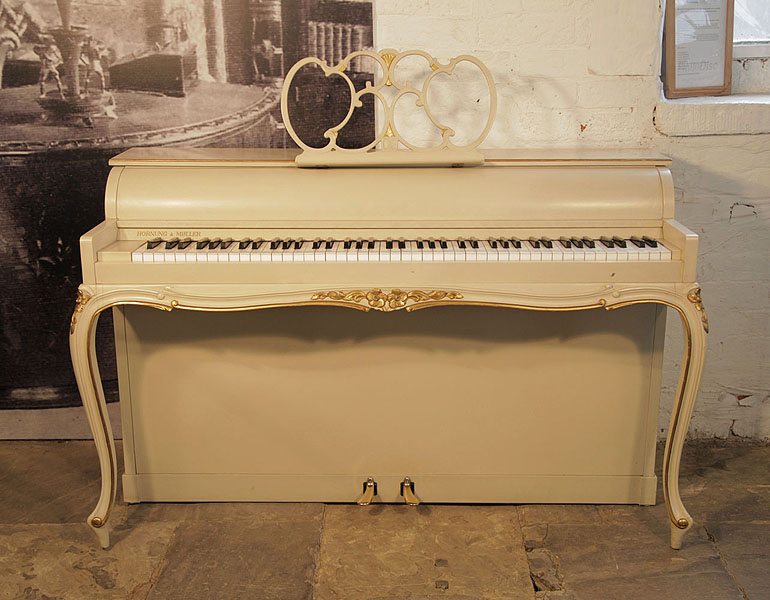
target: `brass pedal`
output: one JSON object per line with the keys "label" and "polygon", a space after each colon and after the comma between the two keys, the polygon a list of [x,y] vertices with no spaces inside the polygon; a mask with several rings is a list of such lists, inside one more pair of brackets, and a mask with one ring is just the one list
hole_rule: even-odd
{"label": "brass pedal", "polygon": [[357,504],[363,506],[369,505],[377,494],[377,484],[373,477],[368,477],[366,481],[363,484],[363,492],[360,497],[356,500]]}
{"label": "brass pedal", "polygon": [[400,494],[404,499],[406,504],[412,506],[416,506],[420,504],[420,499],[416,496],[414,492],[415,488],[415,484],[409,477],[405,477],[400,486]]}

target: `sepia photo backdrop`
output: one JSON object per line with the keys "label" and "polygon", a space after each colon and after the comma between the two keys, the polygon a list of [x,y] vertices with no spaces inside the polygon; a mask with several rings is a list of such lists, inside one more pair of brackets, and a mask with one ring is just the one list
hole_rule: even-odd
{"label": "sepia photo backdrop", "polygon": [[[372,1],[358,0],[0,0],[0,295],[0,410],[68,407],[81,405],[69,359],[68,326],[81,276],[78,237],[103,220],[103,197],[109,158],[132,146],[283,147],[293,145],[280,121],[280,92],[285,73],[301,57],[316,56],[334,64],[352,51],[372,48]],[[297,79],[291,96],[302,139],[322,141],[323,128],[314,122],[313,114],[345,114],[348,96],[338,95],[316,68]],[[105,314],[98,329],[98,348],[108,401],[118,400],[110,318]],[[349,143],[373,139],[374,110],[367,104],[352,125]],[[350,69],[357,87],[373,77],[358,62]]]}

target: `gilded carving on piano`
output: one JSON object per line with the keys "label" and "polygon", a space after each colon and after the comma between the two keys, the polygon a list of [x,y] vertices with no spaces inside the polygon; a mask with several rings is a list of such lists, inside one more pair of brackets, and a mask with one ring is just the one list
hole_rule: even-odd
{"label": "gilded carving on piano", "polygon": [[73,334],[76,326],[78,317],[81,312],[90,299],[91,297],[79,289],[74,310],[71,319],[70,334]]}
{"label": "gilded carving on piano", "polygon": [[694,304],[696,310],[701,313],[701,320],[703,328],[706,333],[709,333],[709,322],[701,297],[701,288],[695,288],[687,294],[688,300]]}
{"label": "gilded carving on piano", "polygon": [[331,300],[355,303],[360,303],[365,299],[371,309],[388,312],[405,308],[409,300],[416,304],[433,301],[462,299],[463,295],[456,291],[448,291],[436,290],[425,292],[420,290],[404,291],[394,288],[388,294],[377,287],[367,292],[360,290],[354,290],[349,292],[339,291],[318,292],[312,295],[311,300]]}

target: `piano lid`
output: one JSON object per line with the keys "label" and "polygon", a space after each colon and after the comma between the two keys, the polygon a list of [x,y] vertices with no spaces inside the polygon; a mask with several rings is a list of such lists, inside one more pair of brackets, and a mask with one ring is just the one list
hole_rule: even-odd
{"label": "piano lid", "polygon": [[[297,149],[212,148],[156,147],[130,149],[110,159],[110,166],[183,166],[206,167],[257,167],[294,166],[294,159],[301,152]],[[546,166],[563,165],[586,166],[645,166],[668,167],[672,160],[664,155],[645,149],[582,149],[485,149],[481,151],[488,167],[497,164],[508,166]]]}

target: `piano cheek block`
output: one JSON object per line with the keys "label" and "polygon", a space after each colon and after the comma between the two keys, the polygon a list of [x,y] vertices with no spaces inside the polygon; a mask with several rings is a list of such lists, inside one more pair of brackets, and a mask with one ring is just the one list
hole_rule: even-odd
{"label": "piano cheek block", "polygon": [[[470,311],[476,306],[546,312],[622,310],[635,304],[655,304],[673,309],[684,322],[685,356],[663,460],[663,486],[673,547],[679,547],[694,521],[683,505],[678,486],[680,457],[702,370],[708,322],[698,286],[694,279],[698,237],[674,220],[668,160],[657,155],[605,156],[526,156],[513,152],[488,157],[484,166],[449,169],[411,167],[301,170],[272,151],[206,149],[187,155],[184,149],[131,150],[113,160],[106,202],[107,220],[81,238],[83,281],[72,318],[70,335],[73,366],[99,457],[102,481],[99,499],[87,521],[103,547],[108,546],[118,476],[115,449],[93,347],[93,332],[100,313],[115,306],[138,305],[164,311],[222,312],[307,306],[349,308],[362,312],[409,313],[433,307],[457,306]],[[317,474],[320,492],[312,498],[288,494],[277,482],[264,497],[228,495],[225,500],[357,501],[368,476],[378,487],[364,487],[361,502],[521,502],[539,488],[534,484],[501,489],[500,484],[460,485],[468,494],[441,495],[441,477],[431,483],[417,455],[406,473],[351,472],[345,482]],[[632,502],[654,503],[654,427],[642,476],[624,486],[640,490]],[[395,179],[400,185],[385,203],[369,201],[364,193],[353,205],[346,190],[387,189]],[[130,473],[123,478],[128,497],[142,500],[140,476]],[[285,198],[262,197],[259,190],[285,190]],[[518,228],[522,214],[539,227]],[[191,494],[206,495],[189,479]],[[575,488],[563,487],[565,497],[575,498]],[[457,198],[475,198],[472,210]],[[598,494],[581,502],[608,501]],[[437,218],[453,227],[436,227]]]}

